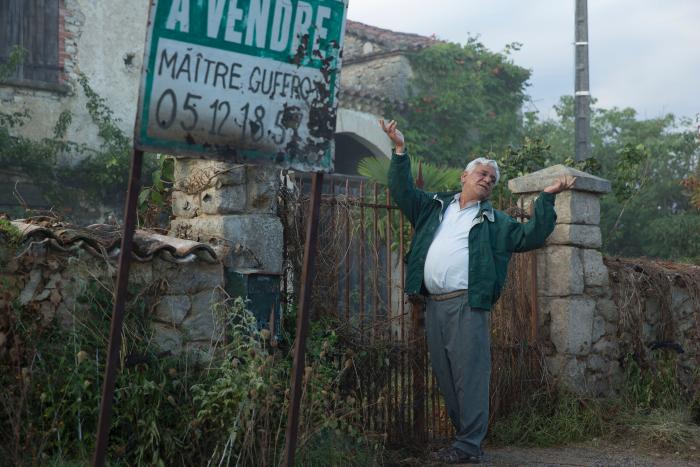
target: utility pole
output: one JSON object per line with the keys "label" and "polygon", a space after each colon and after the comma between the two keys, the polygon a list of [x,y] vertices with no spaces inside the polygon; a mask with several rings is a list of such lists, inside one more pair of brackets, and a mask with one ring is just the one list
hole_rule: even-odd
{"label": "utility pole", "polygon": [[587,0],[575,0],[575,113],[575,161],[581,161],[590,158],[590,98],[589,75],[588,40]]}

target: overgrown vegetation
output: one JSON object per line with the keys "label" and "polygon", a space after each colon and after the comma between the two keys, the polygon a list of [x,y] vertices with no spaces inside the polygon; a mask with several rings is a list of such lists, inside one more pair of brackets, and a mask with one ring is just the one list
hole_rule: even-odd
{"label": "overgrown vegetation", "polygon": [[[293,316],[288,316],[281,341],[273,340],[268,330],[259,331],[241,299],[229,300],[217,306],[215,313],[225,324],[227,342],[214,349],[202,349],[214,356],[210,361],[160,352],[153,342],[146,289],[134,297],[127,309],[121,363],[117,379],[108,457],[112,465],[278,465],[284,444],[290,375]],[[13,465],[36,465],[50,460],[58,465],[85,465],[93,451],[111,309],[111,291],[98,281],[76,278],[78,294],[76,311],[59,323],[37,319],[37,311],[20,305],[17,300],[5,300],[0,311],[0,328],[4,341],[0,351],[0,383],[3,388],[0,421],[0,457]],[[302,414],[297,458],[299,465],[327,465],[330,458],[337,465],[376,465],[382,454],[382,439],[368,438],[358,421],[356,404],[341,383],[353,378],[351,367],[339,367],[339,360],[348,358],[339,350],[338,337],[329,321],[314,323],[309,338],[310,351],[303,383]],[[4,300],[13,293],[12,288],[1,288]]]}
{"label": "overgrown vegetation", "polygon": [[[678,118],[671,114],[660,117],[641,120],[633,109],[602,109],[593,105],[591,113],[591,132],[592,156],[599,166],[593,173],[611,181],[613,192],[601,199],[601,226],[604,252],[614,255],[631,257],[648,256],[680,261],[698,262],[700,247],[700,213],[693,200],[696,193],[693,174],[698,174],[700,155],[700,137],[694,129],[695,125],[689,118]],[[556,118],[540,120],[536,114],[526,114],[525,130],[528,135],[545,140],[550,147],[547,164],[564,162],[571,157],[574,138],[574,99],[565,95],[556,108]]]}
{"label": "overgrown vegetation", "polygon": [[508,54],[519,49],[520,43],[509,44],[501,54],[489,50],[475,38],[470,38],[464,46],[452,43],[441,43],[424,49],[410,57],[414,77],[411,83],[412,94],[405,109],[396,115],[400,127],[406,136],[412,153],[434,164],[443,164],[458,168],[475,155],[490,152],[500,152],[521,140],[522,123],[518,114],[526,97],[524,90],[531,72],[514,64]]}
{"label": "overgrown vegetation", "polygon": [[700,433],[700,426],[693,417],[691,396],[679,386],[676,359],[663,351],[656,351],[651,364],[641,365],[629,354],[624,361],[624,380],[618,395],[605,399],[587,398],[574,395],[568,392],[536,392],[528,401],[506,418],[496,421],[489,433],[489,442],[498,445],[515,445],[544,447],[589,440],[600,436],[612,441],[617,438],[634,439],[653,444],[654,448],[670,450],[686,449],[696,443]]}
{"label": "overgrown vegetation", "polygon": [[[123,205],[123,198],[129,174],[129,163],[132,151],[131,141],[118,126],[119,122],[105,100],[94,91],[85,75],[79,75],[78,83],[86,99],[86,110],[96,128],[101,143],[98,148],[72,141],[67,138],[74,116],[68,111],[61,112],[50,134],[38,140],[22,136],[22,131],[34,116],[26,109],[10,113],[0,111],[0,162],[5,170],[17,173],[20,177],[31,178],[31,183],[39,187],[55,214],[71,218],[79,215],[84,211],[106,206],[119,212]],[[9,60],[0,71],[0,79],[14,69],[21,61],[23,56],[22,49],[15,48]],[[157,168],[158,161],[151,157],[144,157],[144,179],[148,180]],[[22,193],[17,193],[18,204],[31,209],[22,198]],[[99,212],[93,212],[92,217],[99,217]],[[19,210],[15,215],[24,215]]]}

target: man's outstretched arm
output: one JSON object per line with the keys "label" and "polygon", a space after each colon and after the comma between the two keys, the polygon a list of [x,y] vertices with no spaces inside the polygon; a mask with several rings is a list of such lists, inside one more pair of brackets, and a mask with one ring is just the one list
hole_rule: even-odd
{"label": "man's outstretched arm", "polygon": [[510,250],[518,252],[526,251],[541,247],[554,229],[556,218],[556,214],[554,208],[555,196],[559,193],[572,187],[575,181],[575,177],[567,176],[555,181],[544,189],[542,194],[535,200],[534,205],[533,214],[530,220],[526,223],[520,223],[514,220],[512,222],[509,234],[509,238],[511,246]]}
{"label": "man's outstretched arm", "polygon": [[389,190],[394,201],[411,223],[415,226],[418,214],[422,208],[428,197],[425,192],[419,190],[415,187],[411,173],[410,164],[410,160],[406,152],[405,142],[402,133],[398,130],[396,121],[391,120],[388,124],[383,120],[379,120],[380,125],[391,141],[395,148],[392,154],[388,177]]}

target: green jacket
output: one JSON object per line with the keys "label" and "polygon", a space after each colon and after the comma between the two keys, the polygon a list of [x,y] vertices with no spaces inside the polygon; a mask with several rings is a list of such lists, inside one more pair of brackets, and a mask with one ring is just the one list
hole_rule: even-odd
{"label": "green jacket", "polygon": [[[472,227],[469,236],[469,307],[489,310],[499,297],[507,275],[507,269],[512,253],[526,251],[541,247],[555,226],[556,216],[554,209],[555,195],[542,192],[535,202],[534,216],[526,223],[521,223],[504,213],[494,209],[489,201],[483,201],[477,217],[480,221]],[[427,294],[423,284],[425,258],[437,228],[446,209],[456,193],[428,193],[415,188],[410,169],[409,155],[399,156],[393,154],[388,176],[391,196],[414,228],[413,241],[405,259],[407,263],[405,290],[407,294]]]}

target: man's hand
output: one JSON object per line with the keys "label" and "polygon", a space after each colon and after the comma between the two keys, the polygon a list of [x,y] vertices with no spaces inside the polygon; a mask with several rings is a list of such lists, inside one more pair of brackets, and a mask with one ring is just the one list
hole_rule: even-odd
{"label": "man's hand", "polygon": [[566,175],[561,177],[548,186],[542,191],[553,194],[557,194],[565,190],[572,188],[577,177]]}
{"label": "man's hand", "polygon": [[397,129],[397,122],[394,120],[389,121],[387,125],[384,120],[380,118],[379,123],[382,129],[388,136],[394,145],[395,147],[395,152],[398,154],[403,154],[405,147],[405,143],[403,134]]}

